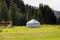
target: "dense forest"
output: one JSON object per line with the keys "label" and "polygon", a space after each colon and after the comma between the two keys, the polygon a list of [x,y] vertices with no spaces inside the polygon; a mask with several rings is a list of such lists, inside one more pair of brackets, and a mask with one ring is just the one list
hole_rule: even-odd
{"label": "dense forest", "polygon": [[7,21],[12,21],[12,24],[17,26],[18,25],[22,25],[20,26],[26,25],[26,21],[27,22],[32,19],[33,19],[33,18],[37,20],[42,24],[56,24],[56,16],[54,14],[54,10],[52,9],[47,5],[39,4],[39,8],[35,8],[27,4],[25,5],[23,1],[24,0],[0,0],[0,22],[2,22],[2,20]]}

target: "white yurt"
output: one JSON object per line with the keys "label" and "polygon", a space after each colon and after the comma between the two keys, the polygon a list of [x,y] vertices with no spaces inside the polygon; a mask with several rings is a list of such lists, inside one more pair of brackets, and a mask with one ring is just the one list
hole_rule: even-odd
{"label": "white yurt", "polygon": [[26,23],[26,27],[33,28],[39,28],[40,26],[40,24],[37,20],[33,19],[31,20],[30,21]]}

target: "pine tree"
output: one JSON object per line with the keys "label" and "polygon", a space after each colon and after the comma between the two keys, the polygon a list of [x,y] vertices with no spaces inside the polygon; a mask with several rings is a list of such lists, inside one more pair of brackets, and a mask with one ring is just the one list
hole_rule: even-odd
{"label": "pine tree", "polygon": [[31,8],[31,7],[32,6],[26,5],[26,14],[27,12],[26,17],[27,22],[32,19]]}
{"label": "pine tree", "polygon": [[44,5],[42,13],[43,12],[45,12],[41,14],[43,14],[44,22],[44,23],[49,24],[56,24],[56,18],[54,14],[54,12],[48,5]]}
{"label": "pine tree", "polygon": [[[15,3],[11,0],[11,4],[9,10],[9,19],[12,20],[13,25],[18,25],[19,25],[19,21],[18,23],[19,18],[17,17],[19,17],[18,10],[16,9],[18,9]],[[18,24],[16,24],[16,23],[17,23]]]}
{"label": "pine tree", "polygon": [[2,21],[1,14],[1,0],[0,1],[0,23]]}
{"label": "pine tree", "polygon": [[42,12],[41,10],[43,6],[41,5],[39,5],[38,13],[37,16],[38,20],[42,25],[44,22]]}
{"label": "pine tree", "polygon": [[26,15],[22,13],[20,13],[20,25],[22,26],[26,25]]}
{"label": "pine tree", "polygon": [[8,21],[9,20],[8,17],[8,11],[5,0],[1,0],[1,16],[4,21]]}

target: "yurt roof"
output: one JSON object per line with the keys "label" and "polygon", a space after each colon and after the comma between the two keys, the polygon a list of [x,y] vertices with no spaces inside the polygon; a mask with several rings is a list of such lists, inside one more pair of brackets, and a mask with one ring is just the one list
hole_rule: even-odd
{"label": "yurt roof", "polygon": [[28,22],[26,23],[39,23],[37,20],[33,19]]}

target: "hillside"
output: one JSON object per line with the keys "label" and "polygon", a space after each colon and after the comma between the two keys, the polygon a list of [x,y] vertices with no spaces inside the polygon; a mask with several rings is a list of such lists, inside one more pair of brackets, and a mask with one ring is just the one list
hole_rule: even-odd
{"label": "hillside", "polygon": [[54,12],[56,17],[59,18],[60,16],[60,11],[56,11],[56,9]]}

